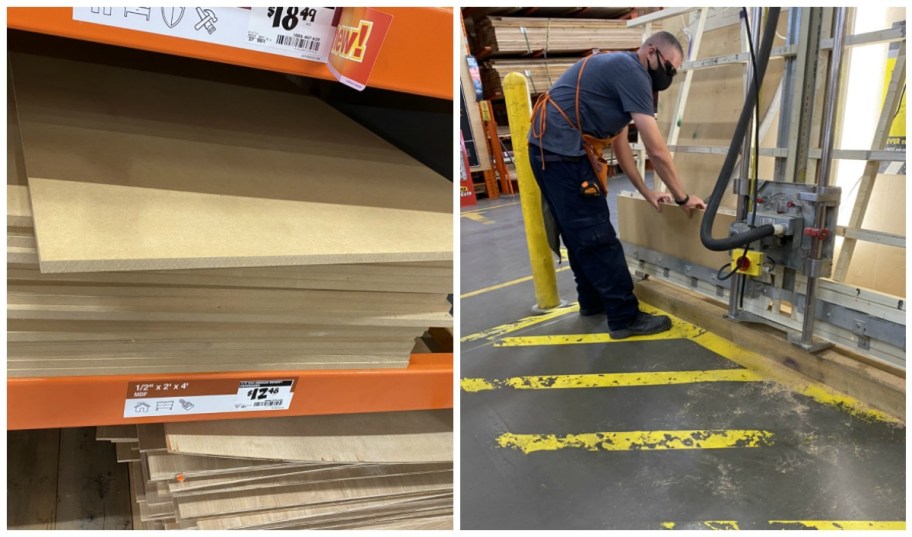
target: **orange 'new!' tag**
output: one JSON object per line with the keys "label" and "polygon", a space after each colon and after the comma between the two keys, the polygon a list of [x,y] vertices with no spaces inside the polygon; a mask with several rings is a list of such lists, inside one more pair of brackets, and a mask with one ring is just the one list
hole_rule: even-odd
{"label": "orange 'new!' tag", "polygon": [[352,8],[343,8],[330,52],[328,66],[333,75],[341,82],[360,91],[366,87],[372,70],[379,56],[381,46],[392,22],[392,16],[370,8]]}

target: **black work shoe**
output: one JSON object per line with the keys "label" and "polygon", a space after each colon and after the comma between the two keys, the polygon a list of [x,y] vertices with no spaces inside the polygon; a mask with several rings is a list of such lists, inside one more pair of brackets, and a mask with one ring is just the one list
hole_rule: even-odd
{"label": "black work shoe", "polygon": [[579,315],[583,317],[587,317],[605,313],[605,309],[603,303],[589,308],[579,308]]}
{"label": "black work shoe", "polygon": [[624,339],[633,336],[649,335],[659,333],[670,329],[672,324],[668,316],[662,315],[652,315],[639,311],[636,319],[625,328],[614,330],[609,330],[610,337],[613,339]]}

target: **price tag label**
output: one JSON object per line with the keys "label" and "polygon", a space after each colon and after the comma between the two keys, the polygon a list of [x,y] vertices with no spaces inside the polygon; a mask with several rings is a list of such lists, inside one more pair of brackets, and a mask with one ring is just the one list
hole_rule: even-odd
{"label": "price tag label", "polygon": [[167,381],[155,380],[136,380],[128,383],[124,409],[124,418],[156,417],[182,415],[237,412],[288,410],[291,404],[298,378],[284,379],[252,380],[240,378],[232,379],[189,379],[175,378]]}
{"label": "price tag label", "polygon": [[274,408],[287,409],[292,396],[293,380],[275,380],[273,381],[242,381],[237,391],[235,402],[235,407],[239,410],[250,410]]}
{"label": "price tag label", "polygon": [[293,52],[306,60],[326,62],[335,30],[334,24],[337,8],[317,7],[252,7],[248,27],[248,42],[259,46]]}

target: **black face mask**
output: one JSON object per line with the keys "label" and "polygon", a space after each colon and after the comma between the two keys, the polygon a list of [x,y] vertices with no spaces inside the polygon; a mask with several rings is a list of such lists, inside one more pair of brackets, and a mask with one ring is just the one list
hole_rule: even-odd
{"label": "black face mask", "polygon": [[654,91],[663,91],[671,85],[673,78],[676,74],[676,69],[670,63],[665,61],[660,51],[656,49],[657,68],[653,69],[647,62],[647,70],[652,82]]}

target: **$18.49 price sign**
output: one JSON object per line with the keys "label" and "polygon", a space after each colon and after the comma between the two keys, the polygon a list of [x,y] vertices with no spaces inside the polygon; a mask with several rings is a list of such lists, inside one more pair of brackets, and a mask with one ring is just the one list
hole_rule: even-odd
{"label": "$18.49 price sign", "polygon": [[267,10],[267,15],[272,18],[272,27],[275,28],[281,27],[288,31],[294,30],[297,26],[299,21],[306,22],[315,23],[317,15],[319,12],[317,8],[306,8],[290,7],[286,8],[278,7],[269,7]]}
{"label": "$18.49 price sign", "polygon": [[325,62],[334,33],[335,8],[315,7],[253,7],[251,11],[248,28],[248,43],[271,48],[297,52],[303,59]]}

